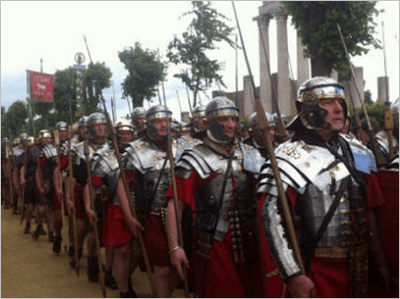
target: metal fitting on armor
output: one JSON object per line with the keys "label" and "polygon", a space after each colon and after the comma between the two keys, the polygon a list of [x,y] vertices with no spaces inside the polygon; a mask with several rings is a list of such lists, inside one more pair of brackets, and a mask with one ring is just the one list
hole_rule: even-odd
{"label": "metal fitting on armor", "polygon": [[345,101],[344,86],[332,78],[324,77],[316,77],[308,80],[301,85],[298,91],[296,102],[296,107],[298,111],[300,120],[305,127],[309,129],[322,128],[326,127],[327,124],[324,117],[327,115],[327,110],[321,107],[319,104],[321,99],[341,99],[341,104],[343,108],[344,116],[346,119],[348,109]]}

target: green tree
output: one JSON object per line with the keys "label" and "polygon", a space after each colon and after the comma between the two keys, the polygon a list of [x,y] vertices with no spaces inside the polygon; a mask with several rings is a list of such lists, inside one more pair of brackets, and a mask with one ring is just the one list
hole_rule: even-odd
{"label": "green tree", "polygon": [[157,51],[147,49],[143,49],[140,43],[136,41],[134,48],[130,47],[118,53],[119,60],[125,65],[125,68],[129,73],[122,84],[123,92],[124,97],[130,96],[132,100],[132,107],[142,106],[144,99],[150,100],[153,97],[157,95],[157,86],[165,79],[167,66],[166,63],[161,61]]}
{"label": "green tree", "polygon": [[193,16],[193,19],[186,31],[182,33],[182,39],[176,37],[169,43],[167,56],[171,62],[177,65],[179,64],[185,67],[180,73],[174,74],[174,77],[179,78],[186,84],[193,93],[194,97],[194,101],[193,106],[196,106],[198,92],[205,91],[213,83],[220,84],[226,88],[221,76],[219,73],[222,69],[222,64],[215,60],[210,59],[207,55],[211,50],[218,49],[217,43],[222,42],[226,42],[232,47],[238,46],[229,38],[234,28],[226,25],[223,21],[229,19],[222,14],[218,13],[215,9],[211,8],[210,2],[196,1],[192,1],[192,10],[183,14],[183,16]]}
{"label": "green tree", "polygon": [[12,137],[14,138],[22,133],[27,133],[28,129],[26,120],[28,116],[28,112],[27,107],[25,102],[20,100],[17,100],[11,105],[5,115],[5,125],[7,129],[9,128],[11,132]]}
{"label": "green tree", "polygon": [[41,126],[43,129],[47,129],[49,127],[48,118],[49,120],[50,111],[54,108],[54,104],[51,102],[52,103],[44,102],[39,102],[31,101],[32,105],[33,114],[36,115],[40,115],[41,117]]}
{"label": "green tree", "polygon": [[340,24],[341,29],[349,55],[353,56],[367,54],[371,45],[376,48],[379,48],[379,40],[374,37],[376,23],[373,22],[373,16],[379,14],[379,10],[375,9],[376,1],[285,1],[281,2],[288,15],[292,16],[292,22],[296,28],[298,34],[301,38],[303,43],[307,48],[306,52],[307,56],[311,58],[312,72],[312,76],[330,76],[332,69],[336,70],[341,74],[345,74],[349,72],[349,66],[336,23]]}
{"label": "green tree", "polygon": [[8,130],[6,126],[6,111],[4,106],[1,106],[1,136],[6,137],[4,136],[8,136]]}
{"label": "green tree", "polygon": [[88,115],[94,112],[102,111],[102,104],[101,100],[102,94],[102,90],[111,86],[111,81],[112,73],[110,69],[103,63],[98,62],[94,64],[90,64],[84,73],[83,77],[84,83],[83,90],[82,109],[83,115]]}
{"label": "green tree", "polygon": [[365,92],[364,90],[364,103],[367,104],[374,104],[373,99],[372,101],[372,96],[370,90],[366,90]]}
{"label": "green tree", "polygon": [[[55,122],[62,121],[69,123],[71,123],[71,117],[73,123],[77,120],[75,116],[76,110],[77,110],[76,73],[75,69],[73,67],[69,67],[68,69],[56,71],[55,75],[54,98],[54,105],[55,109],[54,118]],[[52,126],[56,124],[51,121]]]}

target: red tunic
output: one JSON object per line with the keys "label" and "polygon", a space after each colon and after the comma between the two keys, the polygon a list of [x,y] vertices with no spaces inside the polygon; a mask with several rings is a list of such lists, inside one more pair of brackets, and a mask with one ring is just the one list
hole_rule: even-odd
{"label": "red tunic", "polygon": [[[262,291],[261,280],[262,275],[260,263],[252,263],[252,266],[234,262],[230,229],[221,242],[214,240],[212,247],[209,252],[210,258],[207,262],[200,260],[198,255],[194,254],[193,266],[190,268],[194,277],[194,281],[198,283],[203,280],[202,286],[197,286],[202,292],[201,296],[218,298],[225,297],[263,297]],[[177,176],[176,181],[178,195],[178,199],[188,205],[194,210],[196,209],[193,195],[195,190],[202,188],[202,186],[217,175],[216,173],[204,180],[200,178],[197,172],[193,171],[187,180]],[[171,186],[167,195],[168,199],[173,197],[173,190]],[[256,250],[252,257],[257,259],[260,256]],[[204,272],[198,270],[204,265]]]}
{"label": "red tunic", "polygon": [[[133,234],[127,226],[125,220],[124,216],[119,205],[114,204],[110,203],[107,210],[103,225],[103,233],[100,237],[100,242],[102,247],[106,247],[121,246],[130,243],[133,239]],[[104,178],[98,176],[92,175],[92,180],[93,186],[100,187]]]}

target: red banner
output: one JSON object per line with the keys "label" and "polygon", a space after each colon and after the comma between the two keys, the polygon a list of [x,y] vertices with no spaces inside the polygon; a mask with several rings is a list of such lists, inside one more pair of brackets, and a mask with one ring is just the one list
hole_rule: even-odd
{"label": "red banner", "polygon": [[32,71],[28,71],[29,73],[28,77],[29,79],[29,83],[30,97],[32,101],[43,102],[52,102],[54,93],[54,75],[46,74]]}

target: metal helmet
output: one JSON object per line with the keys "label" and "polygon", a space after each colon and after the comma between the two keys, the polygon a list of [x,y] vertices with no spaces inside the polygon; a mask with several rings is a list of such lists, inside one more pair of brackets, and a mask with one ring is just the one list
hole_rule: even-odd
{"label": "metal helmet", "polygon": [[78,122],[78,126],[81,127],[87,126],[87,121],[88,117],[87,116],[82,116],[79,120]]}
{"label": "metal helmet", "polygon": [[2,142],[6,143],[10,141],[9,140],[7,137],[3,137],[2,140]]}
{"label": "metal helmet", "polygon": [[181,136],[182,124],[180,122],[173,118],[171,122],[171,132],[175,132],[178,138],[179,137]]}
{"label": "metal helmet", "polygon": [[115,125],[115,128],[117,132],[128,131],[132,133],[134,132],[134,130],[132,125],[130,121],[126,119],[121,119],[117,121]]}
{"label": "metal helmet", "polygon": [[27,133],[23,133],[21,134],[20,135],[20,141],[25,140],[28,138],[28,134]]}
{"label": "metal helmet", "polygon": [[13,142],[13,146],[16,146],[20,144],[20,138],[15,138]]}
{"label": "metal helmet", "polygon": [[97,138],[106,137],[104,136],[97,136],[95,131],[93,128],[94,125],[105,124],[106,124],[107,121],[105,115],[99,112],[94,112],[88,116],[87,122],[86,122],[89,129],[89,137],[94,139]]}
{"label": "metal helmet", "polygon": [[[255,112],[250,116],[249,121],[249,125],[251,130],[252,130],[258,125],[258,121],[257,112]],[[276,119],[271,114],[266,111],[265,110],[265,114],[269,124],[271,127],[276,125]]]}
{"label": "metal helmet", "polygon": [[314,77],[304,82],[299,88],[296,103],[296,107],[301,121],[304,126],[309,129],[322,128],[326,127],[325,115],[327,115],[327,111],[319,105],[321,99],[342,99],[341,104],[343,108],[344,116],[346,119],[348,109],[345,101],[344,86],[336,81],[335,79],[326,77]]}
{"label": "metal helmet", "polygon": [[147,129],[147,133],[148,137],[154,141],[161,141],[166,139],[168,137],[160,136],[158,134],[157,128],[154,127],[154,120],[162,118],[166,118],[170,120],[172,117],[172,111],[169,110],[166,106],[162,105],[157,105],[149,108],[146,113]]}
{"label": "metal helmet", "polygon": [[[278,113],[276,112],[272,114],[272,115],[274,122],[275,126],[278,123],[279,117]],[[281,116],[281,118],[284,125],[286,125],[288,121],[288,119],[286,115],[282,113],[280,114]]]}
{"label": "metal helmet", "polygon": [[399,117],[399,97],[396,101],[391,104],[391,108],[392,114],[393,119],[398,119]]}
{"label": "metal helmet", "polygon": [[31,136],[30,137],[29,136],[27,140],[28,142],[28,146],[31,147],[34,145],[35,145],[35,138]]}
{"label": "metal helmet", "polygon": [[56,129],[60,131],[67,131],[68,129],[68,124],[66,122],[62,121],[58,122],[57,122],[55,126]]}
{"label": "metal helmet", "polygon": [[140,120],[143,120],[145,123],[146,117],[146,109],[142,107],[137,107],[133,109],[132,114],[132,121],[135,127],[139,130],[141,130],[146,129],[142,126],[144,125],[140,123]]}
{"label": "metal helmet", "polygon": [[193,109],[192,122],[192,126],[195,133],[197,133],[202,132],[206,130],[204,123],[205,113],[205,109],[206,107],[202,105],[198,105]]}
{"label": "metal helmet", "polygon": [[51,138],[51,134],[50,133],[47,129],[42,129],[44,130],[39,131],[38,137],[39,139],[44,138]]}
{"label": "metal helmet", "polygon": [[209,138],[216,142],[223,143],[227,143],[232,140],[224,133],[224,127],[219,123],[218,119],[222,117],[234,117],[239,118],[239,110],[236,106],[235,103],[226,97],[220,96],[214,98],[207,104],[205,112],[206,118],[208,125],[207,134]]}

